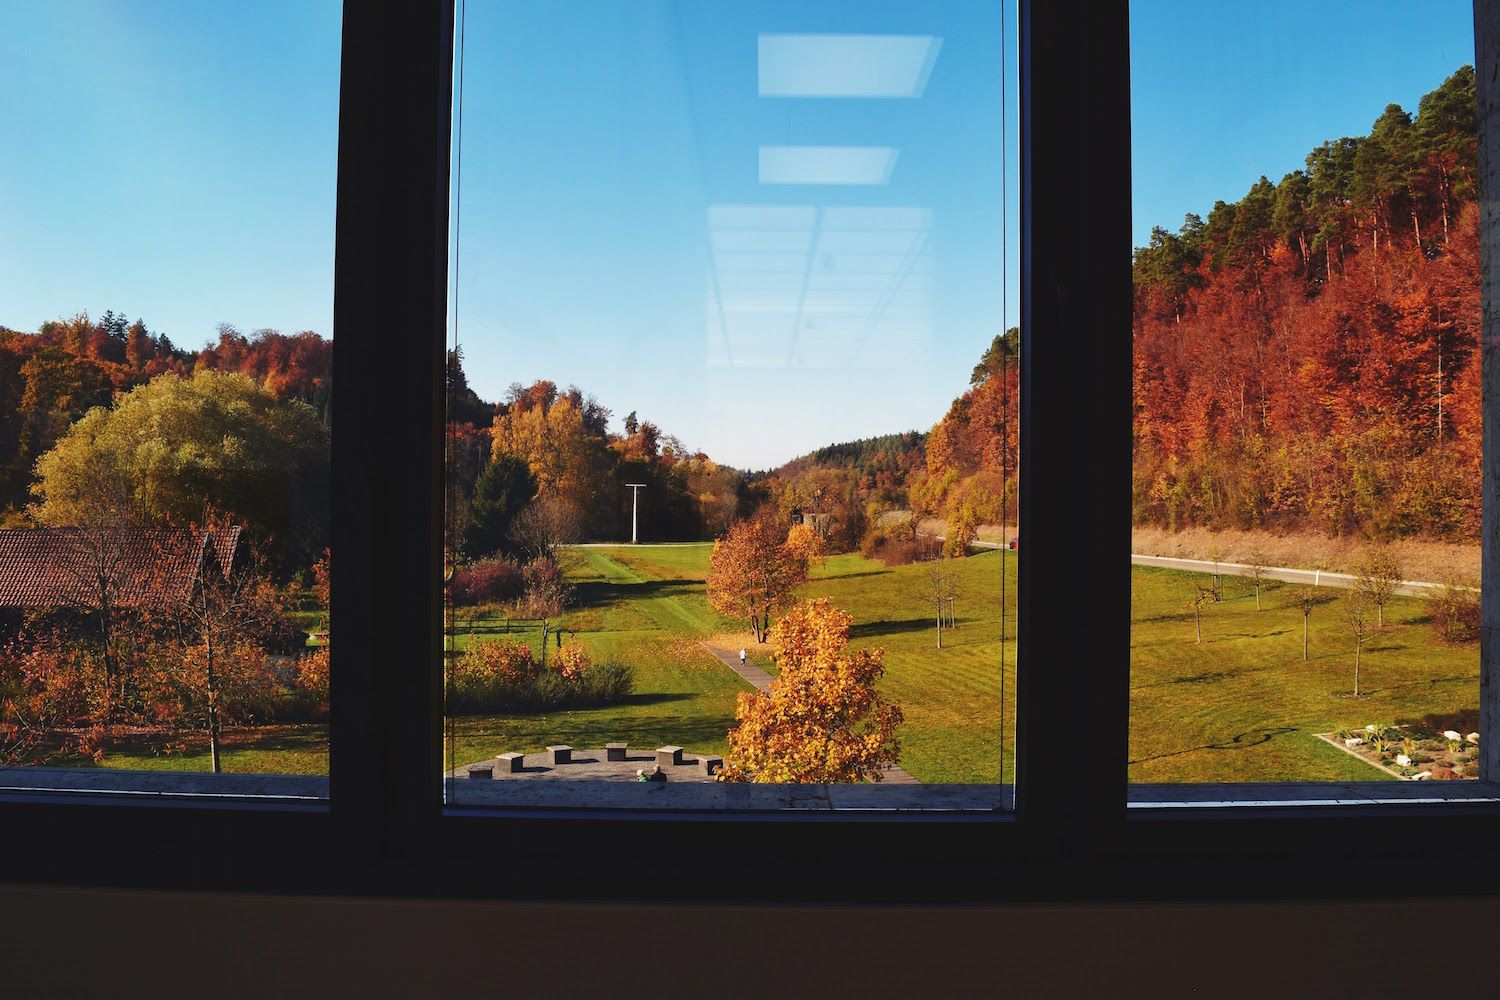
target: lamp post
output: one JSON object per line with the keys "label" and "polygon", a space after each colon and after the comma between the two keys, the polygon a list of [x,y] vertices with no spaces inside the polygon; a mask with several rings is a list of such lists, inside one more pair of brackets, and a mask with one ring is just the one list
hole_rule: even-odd
{"label": "lamp post", "polygon": [[627,483],[626,486],[632,489],[632,533],[631,544],[638,544],[637,529],[638,498],[640,489],[645,488],[646,484],[639,484]]}

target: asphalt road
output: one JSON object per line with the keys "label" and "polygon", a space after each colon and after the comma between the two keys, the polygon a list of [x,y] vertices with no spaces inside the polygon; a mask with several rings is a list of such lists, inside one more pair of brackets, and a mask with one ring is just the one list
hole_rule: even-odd
{"label": "asphalt road", "polygon": [[[1132,554],[1131,565],[1151,566],[1197,572],[1241,576],[1253,576],[1252,568],[1246,564]],[[1350,589],[1357,585],[1357,578],[1352,574],[1284,567],[1264,567],[1261,578],[1294,583]],[[1441,590],[1444,584],[1420,581],[1402,581],[1394,590],[1399,594],[1429,597]]]}

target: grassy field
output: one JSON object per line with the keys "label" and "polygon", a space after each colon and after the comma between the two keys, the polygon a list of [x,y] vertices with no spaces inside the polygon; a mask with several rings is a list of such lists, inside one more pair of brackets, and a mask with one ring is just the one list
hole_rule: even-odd
{"label": "grassy field", "polygon": [[[674,742],[695,751],[724,752],[734,719],[735,694],[751,688],[698,644],[703,637],[718,636],[746,645],[755,661],[769,667],[769,649],[754,647],[742,623],[724,618],[709,608],[704,588],[710,545],[579,548],[577,565],[569,572],[579,587],[580,605],[565,616],[563,625],[598,658],[614,657],[633,666],[637,691],[623,705],[537,716],[454,719],[450,758],[458,765],[510,750],[531,752],[557,741],[582,748],[620,739],[645,747]],[[943,651],[935,649],[935,630],[916,595],[920,566],[888,568],[854,554],[830,558],[802,590],[803,596],[827,596],[854,616],[852,644],[857,648],[876,646],[886,649],[884,691],[906,711],[901,764],[924,782],[994,782],[1000,758],[999,601],[1002,554],[989,551],[961,563],[957,610],[959,628],[945,633]],[[1013,707],[1014,674],[1008,674],[1006,697]],[[1014,609],[1014,580],[1007,592]],[[1013,664],[1013,644],[1006,661]]]}
{"label": "grassy field", "polygon": [[[221,766],[225,772],[323,775],[328,773],[328,727],[323,724],[290,724],[227,729],[221,740]],[[160,734],[111,736],[103,758],[98,761],[73,753],[57,755],[45,761],[48,766],[91,767],[162,771],[211,771],[211,759],[206,735],[194,732],[173,735],[171,752],[164,751]]]}
{"label": "grassy field", "polygon": [[1355,647],[1338,603],[1345,592],[1325,587],[1310,622],[1310,660],[1302,662],[1302,612],[1293,599],[1294,585],[1263,584],[1261,611],[1256,611],[1251,580],[1225,576],[1224,600],[1204,608],[1202,644],[1194,642],[1193,613],[1186,603],[1202,575],[1139,566],[1133,570],[1130,778],[1140,782],[1381,780],[1384,773],[1316,739],[1314,734],[1341,727],[1396,722],[1432,713],[1449,714],[1478,711],[1478,645],[1448,646],[1438,641],[1428,622],[1425,600],[1395,597],[1386,609],[1387,629],[1366,641],[1361,662],[1360,699],[1352,698]]}
{"label": "grassy field", "polygon": [[[1396,597],[1387,608],[1388,626],[1364,645],[1360,699],[1353,698],[1353,644],[1338,606],[1343,591],[1324,589],[1311,621],[1309,663],[1301,661],[1301,616],[1291,585],[1267,583],[1257,612],[1250,580],[1226,576],[1223,601],[1205,607],[1202,643],[1195,642],[1190,597],[1201,575],[1138,566],[1133,569],[1130,777],[1140,782],[1380,780],[1379,771],[1315,739],[1316,732],[1438,715],[1473,719],[1478,701],[1478,646],[1448,646],[1435,639],[1424,600]],[[642,748],[675,742],[697,752],[724,752],[738,693],[751,687],[699,645],[707,637],[732,650],[743,643],[762,666],[771,666],[768,647],[756,647],[741,624],[711,610],[704,589],[710,546],[698,545],[580,548],[569,571],[580,599],[560,621],[571,642],[585,643],[596,659],[616,659],[633,667],[636,691],[617,706],[526,716],[461,717],[452,721],[447,751],[456,766],[508,751],[532,752],[556,741],[589,748],[620,739]],[[853,645],[886,650],[883,691],[905,711],[901,765],[926,782],[992,782],[1000,760],[1010,781],[1014,718],[1014,576],[1005,580],[1009,627],[1005,653],[1005,746],[1002,754],[1000,652],[1001,570],[1013,573],[1014,555],[989,550],[959,562],[958,629],[945,632],[943,650],[935,649],[934,628],[917,594],[921,566],[889,568],[856,555],[831,557],[802,589],[802,596],[827,596],[854,616]],[[229,733],[224,756],[226,771],[326,773],[325,726],[278,726]],[[199,737],[187,736],[187,749],[162,756],[145,743],[111,747],[102,766],[206,771],[208,754]],[[505,634],[503,618],[461,624],[457,645]],[[539,640],[535,629],[511,637]]]}
{"label": "grassy field", "polygon": [[[578,602],[560,621],[571,641],[584,643],[595,660],[616,659],[634,669],[635,692],[619,705],[536,715],[463,717],[451,720],[447,756],[457,766],[508,751],[533,752],[553,743],[595,748],[612,741],[625,741],[642,748],[674,743],[696,751],[721,753],[727,748],[726,733],[732,725],[736,694],[752,688],[699,645],[702,637],[732,630],[736,625],[711,611],[703,589],[709,545],[575,549],[569,575],[578,588]],[[479,629],[476,638],[498,637],[499,622]],[[462,634],[457,643],[462,650],[470,636]],[[534,644],[540,637],[533,629],[528,636]]]}

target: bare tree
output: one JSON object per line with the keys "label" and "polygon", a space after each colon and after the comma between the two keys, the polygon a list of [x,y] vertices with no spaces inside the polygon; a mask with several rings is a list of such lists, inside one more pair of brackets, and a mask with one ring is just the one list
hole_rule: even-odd
{"label": "bare tree", "polygon": [[560,564],[563,547],[576,543],[582,536],[583,516],[575,504],[552,495],[538,497],[525,507],[516,517],[511,530],[513,540],[533,559],[542,558]]}
{"label": "bare tree", "polygon": [[1377,627],[1384,627],[1384,608],[1402,582],[1403,569],[1393,549],[1388,544],[1368,547],[1363,554],[1356,571],[1357,589],[1368,597],[1377,609]]}
{"label": "bare tree", "polygon": [[1206,586],[1195,581],[1193,595],[1188,601],[1188,605],[1194,613],[1195,631],[1195,644],[1202,642],[1202,611],[1204,606],[1216,600],[1215,593],[1215,587],[1212,581]]}
{"label": "bare tree", "polygon": [[1216,603],[1222,601],[1222,575],[1220,566],[1223,556],[1223,550],[1216,546],[1207,553],[1208,559],[1214,564],[1210,577],[1210,588],[1211,600]]}
{"label": "bare tree", "polygon": [[1311,586],[1303,586],[1297,589],[1295,597],[1296,602],[1301,612],[1303,621],[1302,656],[1304,662],[1309,661],[1309,630],[1311,614],[1319,601],[1316,588]]}
{"label": "bare tree", "polygon": [[1354,696],[1359,698],[1359,686],[1362,646],[1369,636],[1372,624],[1368,622],[1369,612],[1373,602],[1369,595],[1360,589],[1353,589],[1346,593],[1343,603],[1344,618],[1356,643],[1356,652],[1354,678]]}
{"label": "bare tree", "polygon": [[242,686],[248,687],[254,680],[241,676],[245,652],[262,655],[261,638],[277,625],[279,614],[273,586],[260,570],[258,554],[246,552],[237,565],[199,573],[186,599],[170,602],[157,610],[174,629],[183,648],[182,663],[186,674],[194,660],[202,666],[202,676],[182,678],[189,691],[201,685],[204,724],[209,738],[212,772],[221,774],[221,742],[226,713],[238,710],[234,697]]}
{"label": "bare tree", "polygon": [[525,589],[517,605],[519,615],[541,620],[541,663],[545,668],[547,647],[551,621],[562,614],[572,596],[573,590],[557,563],[539,556],[526,565],[523,570]]}
{"label": "bare tree", "polygon": [[1256,549],[1250,551],[1244,556],[1246,568],[1253,581],[1255,599],[1257,612],[1263,609],[1261,599],[1262,587],[1268,567],[1269,558],[1262,550]]}
{"label": "bare tree", "polygon": [[923,563],[917,586],[917,598],[932,609],[937,627],[937,648],[942,649],[942,635],[948,610],[957,595],[957,573],[950,560],[934,559]]}
{"label": "bare tree", "polygon": [[116,525],[94,525],[63,530],[58,536],[61,547],[56,565],[66,582],[65,606],[82,616],[92,620],[105,678],[105,693],[102,722],[107,725],[112,721],[117,705],[123,700],[126,681],[121,665],[119,642],[124,609],[132,595],[128,591],[141,575],[132,558],[141,546],[139,531]]}

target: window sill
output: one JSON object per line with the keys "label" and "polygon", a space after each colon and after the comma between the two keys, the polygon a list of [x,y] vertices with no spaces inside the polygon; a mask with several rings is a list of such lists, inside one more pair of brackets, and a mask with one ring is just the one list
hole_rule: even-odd
{"label": "window sill", "polygon": [[1132,809],[1187,809],[1404,805],[1443,803],[1500,804],[1500,784],[1472,781],[1374,781],[1338,783],[1215,783],[1189,784],[1133,784],[1128,787],[1128,806]]}
{"label": "window sill", "polygon": [[0,794],[12,798],[31,797],[148,800],[210,800],[216,803],[237,800],[265,804],[325,807],[329,793],[328,777],[319,775],[216,774],[199,772],[148,771],[96,768],[0,767]]}

